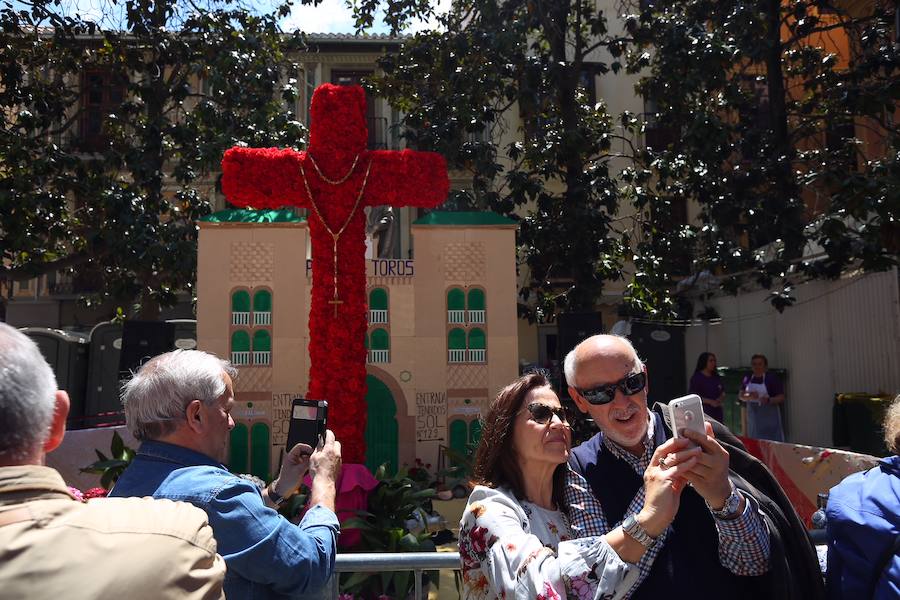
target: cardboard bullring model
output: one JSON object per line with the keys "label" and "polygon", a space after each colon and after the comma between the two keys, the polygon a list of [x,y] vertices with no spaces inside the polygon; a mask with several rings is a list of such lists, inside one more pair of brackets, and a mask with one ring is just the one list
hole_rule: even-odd
{"label": "cardboard bullring model", "polygon": [[[444,159],[430,152],[366,150],[365,95],[361,87],[324,84],[312,98],[310,142],[308,150],[232,148],[223,159],[222,191],[230,204],[247,208],[222,211],[201,221],[198,262],[198,347],[230,358],[238,369],[230,463],[231,470],[267,477],[276,470],[285,443],[291,403],[296,396],[329,401],[328,424],[342,443],[345,463],[365,463],[371,470],[388,461],[393,468],[418,459],[436,465],[445,446],[462,452],[480,436],[478,417],[492,395],[517,375],[517,339],[514,222],[493,213],[433,211],[412,224],[415,259],[365,259],[365,206],[434,207],[446,200],[449,184]],[[308,218],[298,217],[289,207],[308,208]]]}

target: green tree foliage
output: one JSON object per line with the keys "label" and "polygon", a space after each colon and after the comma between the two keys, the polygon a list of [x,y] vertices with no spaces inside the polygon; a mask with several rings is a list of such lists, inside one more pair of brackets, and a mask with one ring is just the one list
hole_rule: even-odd
{"label": "green tree foliage", "polygon": [[156,318],[161,306],[174,304],[177,290],[191,291],[196,276],[196,218],[209,213],[212,189],[208,175],[216,171],[224,149],[239,143],[260,146],[296,146],[303,143],[306,132],[287,107],[294,102],[297,86],[291,79],[294,66],[287,57],[301,40],[281,34],[276,22],[287,14],[287,5],[261,15],[232,0],[212,0],[204,6],[194,2],[126,0],[106,5],[109,12],[96,23],[60,13],[60,3],[38,0],[22,9],[7,5],[0,10],[0,120],[0,190],[2,278],[12,282],[55,271],[95,275],[99,295],[127,303],[138,298],[143,318]]}
{"label": "green tree foliage", "polygon": [[[414,145],[443,152],[455,167],[471,171],[474,186],[455,201],[520,215],[519,253],[528,275],[522,294],[529,317],[594,307],[605,281],[621,277],[631,258],[635,271],[627,275],[626,303],[635,313],[656,316],[675,314],[672,276],[711,274],[700,281],[714,281],[731,292],[748,281],[772,290],[771,301],[779,310],[792,302],[790,287],[803,277],[835,277],[851,265],[876,270],[896,264],[898,249],[898,135],[895,121],[898,85],[893,7],[875,2],[849,11],[822,1],[660,0],[621,7],[625,31],[615,36],[594,2],[463,0],[454,3],[442,30],[417,34],[399,53],[382,61],[385,72],[372,86],[407,114],[408,137]],[[641,77],[637,91],[654,107],[649,114],[609,115],[601,98],[593,105],[581,85],[584,74],[613,75],[625,69]],[[521,126],[508,118],[518,110],[523,118],[518,142],[497,148],[503,129]],[[688,206],[699,207],[699,226],[678,219]],[[850,40],[848,56],[838,56],[832,39],[842,35]],[[418,1],[402,2],[405,18],[424,12]],[[615,138],[620,123],[633,141],[650,140],[650,147]],[[615,158],[631,161],[620,175],[609,168]],[[635,214],[624,222],[613,216]],[[613,148],[627,148],[617,157]]]}
{"label": "green tree foliage", "polygon": [[[586,80],[593,84],[593,75],[622,68],[620,62],[605,63],[598,56],[622,56],[625,42],[608,33],[606,19],[589,0],[556,0],[552,2],[465,0],[455,2],[442,31],[421,33],[408,41],[400,53],[385,58],[381,64],[386,74],[373,82],[374,90],[406,113],[407,139],[414,147],[441,151],[455,168],[471,172],[474,184],[451,200],[459,205],[487,208],[521,219],[518,240],[520,263],[529,273],[521,290],[523,314],[539,320],[561,310],[589,310],[608,280],[619,277],[629,238],[613,231],[611,220],[618,210],[618,197],[610,169],[614,124],[603,103],[590,101]],[[503,148],[496,145],[505,132],[522,130]]]}
{"label": "green tree foliage", "polygon": [[[674,204],[697,203],[700,226],[666,227],[664,219],[653,219],[637,253],[639,270],[664,263],[672,257],[694,256],[694,273],[707,270],[720,276],[724,289],[733,291],[749,279],[771,291],[770,300],[779,310],[792,303],[791,286],[807,277],[836,277],[851,265],[877,271],[896,264],[900,243],[900,143],[896,120],[900,83],[894,7],[882,2],[852,3],[825,0],[759,1],[662,0],[633,5],[625,23],[635,42],[629,49],[629,69],[644,74],[639,89],[657,107],[648,124],[660,132],[659,143],[636,156],[636,166],[624,174],[626,199],[665,218]],[[635,122],[635,129],[647,127],[647,121]]]}

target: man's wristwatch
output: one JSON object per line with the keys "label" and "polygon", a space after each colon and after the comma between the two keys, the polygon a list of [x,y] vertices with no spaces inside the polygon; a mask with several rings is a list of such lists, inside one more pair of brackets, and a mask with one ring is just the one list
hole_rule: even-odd
{"label": "man's wristwatch", "polygon": [[290,496],[282,496],[278,494],[275,490],[274,481],[267,486],[268,498],[274,503],[276,507],[280,507]]}
{"label": "man's wristwatch", "polygon": [[637,520],[633,514],[627,517],[622,523],[623,532],[634,539],[642,545],[645,549],[649,549],[656,542],[656,538],[651,537],[644,529]]}
{"label": "man's wristwatch", "polygon": [[731,492],[726,499],[722,508],[718,510],[714,509],[707,503],[707,505],[710,511],[715,518],[725,520],[733,519],[737,516],[741,501],[741,496],[735,486],[731,483]]}

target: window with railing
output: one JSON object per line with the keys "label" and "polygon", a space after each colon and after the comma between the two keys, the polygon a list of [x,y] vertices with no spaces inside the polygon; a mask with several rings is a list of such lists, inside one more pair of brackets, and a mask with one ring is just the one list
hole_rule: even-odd
{"label": "window with railing", "polygon": [[231,324],[235,326],[246,326],[250,324],[250,294],[245,290],[239,290],[232,293],[231,312]]}
{"label": "window with railing", "polygon": [[465,324],[465,293],[460,288],[451,288],[447,293],[447,322],[451,324]]}
{"label": "window with railing", "polygon": [[259,290],[254,293],[253,301],[254,325],[259,326],[267,326],[271,325],[272,319],[272,294],[267,290]]}
{"label": "window with railing", "polygon": [[453,363],[461,363],[466,362],[466,338],[465,331],[460,328],[453,328],[448,333],[448,362]]}
{"label": "window with railing", "polygon": [[260,366],[267,366],[271,364],[271,337],[268,330],[256,330],[253,336],[253,364]]}
{"label": "window with railing", "polygon": [[474,328],[469,331],[468,338],[468,358],[469,362],[478,363],[482,363],[486,362],[486,337],[484,331],[479,328]]}
{"label": "window with railing", "polygon": [[483,290],[479,288],[473,288],[469,290],[467,300],[468,322],[474,324],[485,324],[485,295]]}
{"label": "window with railing", "polygon": [[369,297],[369,324],[373,325],[378,324],[388,324],[388,296],[387,291],[383,288],[376,288],[371,290]]}
{"label": "window with railing", "polygon": [[368,362],[373,363],[388,363],[390,360],[389,349],[390,351],[390,337],[387,331],[382,328],[377,328],[372,331],[370,347],[368,353]]}
{"label": "window with railing", "polygon": [[234,331],[231,337],[231,361],[233,365],[240,366],[251,364],[250,339],[249,334],[245,331]]}

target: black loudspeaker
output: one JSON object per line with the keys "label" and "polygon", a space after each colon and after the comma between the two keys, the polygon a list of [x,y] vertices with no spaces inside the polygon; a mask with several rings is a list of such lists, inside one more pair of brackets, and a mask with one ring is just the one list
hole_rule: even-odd
{"label": "black loudspeaker", "polygon": [[[580,313],[564,313],[559,315],[557,320],[559,336],[557,346],[560,369],[567,354],[582,341],[591,336],[602,333],[602,319],[600,314],[596,312],[584,312]],[[565,394],[568,386],[564,372],[561,372],[561,393]]]}
{"label": "black loudspeaker", "polygon": [[[672,399],[685,395],[688,388],[685,369],[685,328],[651,323],[632,323],[629,338],[638,354],[645,363],[648,373],[648,403],[651,407],[656,402],[667,402]],[[691,366],[696,358],[691,356]]]}
{"label": "black loudspeaker", "polygon": [[119,359],[119,380],[126,379],[137,369],[150,358],[174,349],[175,335],[175,324],[161,321],[125,321],[123,329],[121,351]]}

